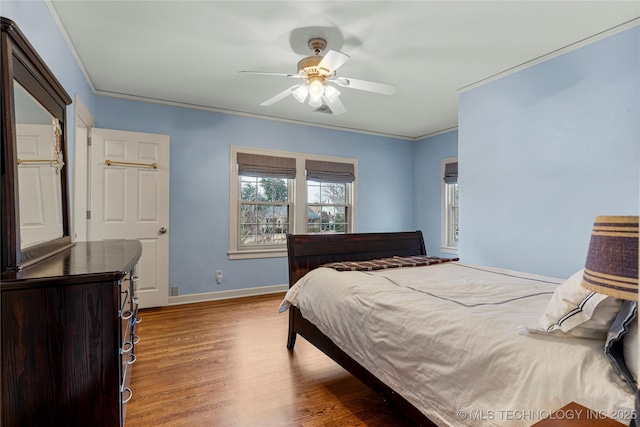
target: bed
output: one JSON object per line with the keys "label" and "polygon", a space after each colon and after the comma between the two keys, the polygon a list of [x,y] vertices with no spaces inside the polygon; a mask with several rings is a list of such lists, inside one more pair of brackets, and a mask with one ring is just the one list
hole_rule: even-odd
{"label": "bed", "polygon": [[[446,260],[415,267],[370,269],[364,261],[425,258],[427,254],[421,231],[393,233],[362,233],[335,235],[289,235],[287,239],[290,289],[280,308],[289,311],[288,349],[293,351],[297,335],[303,337],[388,401],[399,407],[410,420],[421,426],[529,426],[572,401],[627,423],[634,415],[634,386],[624,381],[602,352],[605,336],[571,335],[560,330],[540,330],[540,318],[564,280]],[[608,307],[608,316],[620,317],[620,305]]]}

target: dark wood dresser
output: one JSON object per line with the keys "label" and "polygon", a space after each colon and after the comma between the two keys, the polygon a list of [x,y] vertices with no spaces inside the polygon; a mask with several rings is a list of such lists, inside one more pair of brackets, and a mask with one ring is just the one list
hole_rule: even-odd
{"label": "dark wood dresser", "polygon": [[124,425],[126,402],[133,396],[129,386],[137,341],[136,326],[139,322],[136,293],[137,280],[136,267],[142,252],[142,245],[136,240],[113,240],[109,241],[79,243],[64,251],[17,272],[5,274],[0,282],[1,298],[1,418],[3,427],[59,425],[96,427]]}

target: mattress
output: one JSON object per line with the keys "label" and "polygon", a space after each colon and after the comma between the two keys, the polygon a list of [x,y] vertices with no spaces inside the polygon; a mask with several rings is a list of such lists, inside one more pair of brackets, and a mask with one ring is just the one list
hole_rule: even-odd
{"label": "mattress", "polygon": [[555,336],[527,332],[527,327],[536,324],[561,279],[454,262],[429,266],[368,271],[337,271],[327,268],[318,268],[308,273],[289,290],[281,306],[283,310],[292,305],[298,307],[303,317],[312,322],[339,347],[378,378],[391,387],[439,426],[530,426],[573,400],[601,414],[629,422],[634,406],[634,395],[613,370],[605,356],[603,340]]}

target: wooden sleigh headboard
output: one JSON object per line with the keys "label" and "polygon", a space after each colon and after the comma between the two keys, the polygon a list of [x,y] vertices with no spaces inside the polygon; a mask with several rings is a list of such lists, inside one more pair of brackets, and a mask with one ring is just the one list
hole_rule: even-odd
{"label": "wooden sleigh headboard", "polygon": [[409,232],[357,233],[313,235],[299,235],[291,234],[287,235],[288,264],[289,272],[289,287],[293,286],[297,281],[309,271],[329,262],[344,261],[360,261],[398,256],[427,255],[422,233],[420,230]]}

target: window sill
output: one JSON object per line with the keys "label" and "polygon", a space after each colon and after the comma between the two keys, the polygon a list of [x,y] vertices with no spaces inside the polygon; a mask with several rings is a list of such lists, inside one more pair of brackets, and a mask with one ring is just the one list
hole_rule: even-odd
{"label": "window sill", "polygon": [[282,249],[256,249],[237,251],[228,251],[229,260],[248,259],[266,258],[281,257],[287,257],[287,252],[286,247]]}
{"label": "window sill", "polygon": [[441,246],[439,250],[443,253],[449,254],[453,254],[457,255],[458,253],[458,248],[456,247]]}

